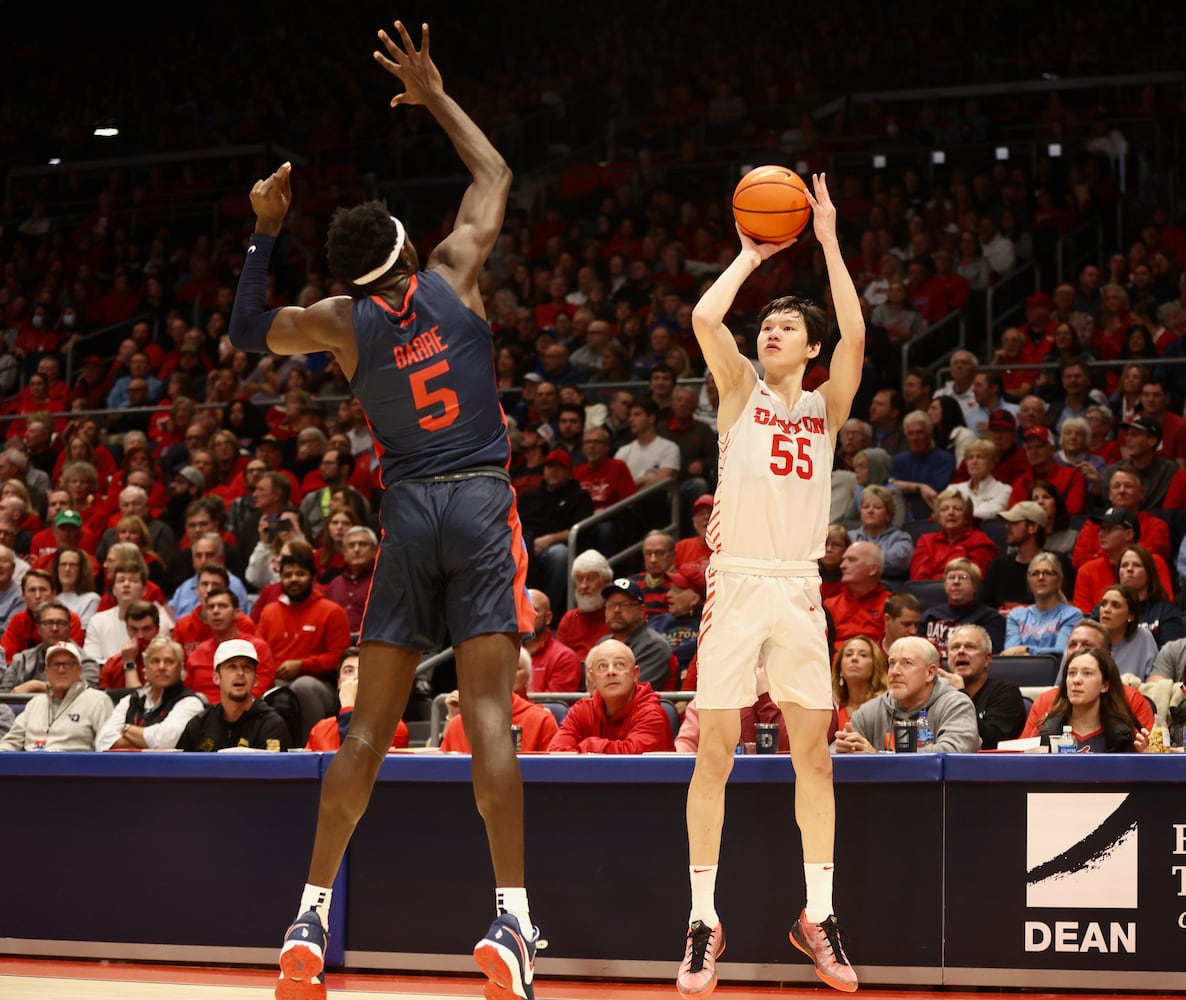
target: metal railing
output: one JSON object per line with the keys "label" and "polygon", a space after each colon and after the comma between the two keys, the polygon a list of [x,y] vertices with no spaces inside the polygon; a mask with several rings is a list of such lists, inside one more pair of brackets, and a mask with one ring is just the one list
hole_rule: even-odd
{"label": "metal railing", "polygon": [[[1058,239],[1055,249],[1055,279],[1058,285],[1068,280],[1090,261],[1102,266],[1104,237],[1102,219],[1093,219]],[[1088,242],[1082,242],[1090,233],[1095,238]]]}
{"label": "metal railing", "polygon": [[990,284],[985,294],[985,325],[986,357],[992,357],[995,352],[995,336],[999,328],[1003,328],[1011,318],[1024,310],[1024,299],[1029,294],[1040,289],[1041,283],[1040,266],[1035,258],[1015,268]]}
{"label": "metal railing", "polygon": [[901,347],[901,373],[906,373],[910,367],[910,353],[923,342],[934,339],[937,335],[943,338],[949,337],[953,327],[956,332],[956,339],[954,343],[949,340],[944,340],[945,350],[933,364],[941,363],[957,350],[963,349],[966,345],[967,324],[966,308],[951,312],[942,319],[914,337],[904,342]]}

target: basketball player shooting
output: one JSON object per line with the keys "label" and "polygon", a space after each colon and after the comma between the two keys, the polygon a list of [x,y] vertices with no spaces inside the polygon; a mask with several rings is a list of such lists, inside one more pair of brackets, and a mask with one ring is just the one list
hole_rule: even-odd
{"label": "basketball player shooting", "polygon": [[716,962],[725,949],[725,937],[714,899],[724,813],[724,796],[740,733],[740,710],[757,700],[756,666],[763,662],[771,693],[786,720],[795,775],[795,813],[801,836],[807,903],[790,930],[790,942],[813,960],[818,977],[846,993],[857,990],[857,977],[845,954],[832,903],[835,809],[827,735],[832,713],[828,648],[817,561],[823,555],[828,519],[831,471],[837,430],[847,418],[861,375],[865,340],[862,310],[837,239],[835,209],[821,173],[805,193],[813,211],[814,233],[824,251],[840,335],[830,366],[830,379],[817,390],[803,391],[807,361],[819,355],[828,327],[821,307],[793,296],[774,299],[761,310],[757,347],[763,378],[738,349],[724,319],[743,283],[763,262],[795,242],[756,243],[739,229],[741,251],[695,306],[692,326],[719,389],[720,474],[706,537],[712,550],[698,654],[699,746],[686,806],[692,900],[685,955],[676,984],[684,998],[706,997],[716,987]]}
{"label": "basketball player shooting", "polygon": [[533,1000],[533,960],[540,940],[530,918],[524,878],[523,791],[511,733],[511,694],[522,635],[533,632],[534,612],[525,588],[527,558],[509,474],[510,446],[495,383],[491,334],[476,280],[502,226],[512,172],[478,127],[444,91],[441,75],[430,57],[428,25],[417,50],[402,23],[396,20],[397,41],[382,31],[374,59],[406,88],[390,104],[422,104],[444,130],[471,176],[450,234],[434,249],[424,269],[402,223],[377,201],[336,212],[328,229],[327,252],[330,271],[351,290],[304,308],[264,309],[268,260],[291,202],[290,164],[255,184],[250,197],[257,220],[233,307],[229,337],[238,349],[287,355],[327,351],[334,355],[367,413],[382,471],[381,542],[361,631],[360,683],[350,727],[325,776],[307,884],[281,952],[277,1000],[319,1000],[326,996],[324,960],[332,885],[349,840],[370,799],[375,778],[409,698],[422,652],[453,642],[476,800],[486,828],[496,885],[496,919],[473,952],[487,978],[487,1000]]}

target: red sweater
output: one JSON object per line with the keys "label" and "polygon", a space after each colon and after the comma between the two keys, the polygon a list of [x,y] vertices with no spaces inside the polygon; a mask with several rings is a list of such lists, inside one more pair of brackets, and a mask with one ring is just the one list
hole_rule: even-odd
{"label": "red sweater", "polygon": [[[309,735],[305,749],[312,751],[325,751],[334,752],[341,748],[341,726],[348,726],[348,721],[352,714],[353,708],[343,708],[337,715],[326,718],[314,725]],[[391,749],[400,749],[409,747],[410,735],[407,724],[401,719],[397,725],[391,745]]]}
{"label": "red sweater", "polygon": [[302,660],[302,673],[326,679],[336,671],[340,654],[351,642],[350,628],[345,612],[341,607],[314,591],[306,600],[293,607],[286,598],[274,602],[265,609],[258,622],[257,636],[270,646],[276,665],[292,659]]}
{"label": "red sweater", "polygon": [[[559,727],[551,711],[516,693],[512,693],[512,724],[522,726],[522,752],[546,752]],[[462,753],[471,753],[471,748],[465,733],[462,718],[459,714],[449,721],[440,746],[441,750]]]}
{"label": "red sweater", "polygon": [[[179,619],[174,625],[171,637],[182,646],[187,657],[201,644],[212,637],[210,627],[201,616],[200,606]],[[239,636],[247,636],[256,634],[256,623],[248,616],[241,611],[237,613],[236,625]]]}
{"label": "red sweater", "polygon": [[[11,616],[0,640],[0,645],[3,649],[6,662],[10,664],[18,653],[38,645],[42,641],[32,617],[27,609],[22,609]],[[84,632],[78,615],[71,611],[70,639],[81,648],[84,643]]]}
{"label": "red sweater", "polygon": [[574,607],[563,615],[556,630],[556,638],[574,652],[583,663],[593,645],[601,638],[607,634],[603,608],[587,613]]}
{"label": "red sweater", "polygon": [[825,605],[832,616],[835,628],[834,648],[838,650],[848,638],[864,635],[879,643],[884,635],[884,605],[891,591],[880,586],[858,598],[846,586],[836,596],[825,601]]}
{"label": "red sweater", "polygon": [[943,578],[946,565],[950,560],[961,557],[969,558],[983,574],[998,554],[997,546],[987,535],[975,529],[968,528],[954,540],[949,540],[945,532],[941,531],[922,534],[917,540],[910,567],[910,578],[917,580],[935,580]]}
{"label": "red sweater", "polygon": [[630,701],[611,717],[607,714],[604,700],[597,693],[572,705],[565,717],[563,725],[548,747],[549,751],[576,751],[581,753],[638,754],[650,751],[674,751],[674,738],[668,717],[650,683],[637,683]]}
{"label": "red sweater", "polygon": [[532,675],[530,687],[533,692],[575,692],[580,690],[583,671],[582,663],[573,651],[552,636],[551,632],[545,629],[541,644],[530,653],[532,661]]}

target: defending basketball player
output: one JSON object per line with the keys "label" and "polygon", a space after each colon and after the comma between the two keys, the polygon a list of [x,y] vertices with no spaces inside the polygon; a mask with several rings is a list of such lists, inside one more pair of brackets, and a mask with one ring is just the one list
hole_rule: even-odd
{"label": "defending basketball player", "polygon": [[500,231],[511,181],[511,170],[477,126],[445,92],[440,74],[430,56],[427,24],[418,50],[398,20],[398,41],[379,31],[386,53],[374,52],[375,60],[405,86],[390,104],[421,104],[440,123],[472,177],[457,213],[454,229],[433,251],[424,270],[402,224],[377,201],[334,213],[327,242],[329,268],[351,291],[306,308],[263,309],[268,260],[291,200],[289,163],[255,185],[250,195],[257,221],[233,308],[229,334],[237,349],[286,355],[330,351],[366,409],[382,471],[382,539],[361,631],[360,684],[349,730],[325,777],[307,885],[282,950],[277,999],[325,998],[324,954],[332,883],[408,700],[422,651],[453,642],[466,734],[472,747],[474,796],[486,827],[495,877],[497,918],[473,950],[490,1000],[533,999],[533,960],[540,938],[530,919],[524,876],[522,785],[511,737],[511,694],[522,634],[532,633],[535,615],[525,588],[527,560],[509,474],[509,443],[494,378],[491,339],[476,279]]}
{"label": "defending basketball player", "polygon": [[772,695],[786,720],[795,775],[795,810],[802,841],[807,902],[790,931],[791,942],[813,960],[820,979],[839,990],[854,992],[859,984],[843,947],[832,904],[835,809],[827,734],[832,712],[826,630],[817,561],[823,555],[828,519],[831,468],[837,430],[846,420],[860,380],[864,348],[864,322],[857,294],[842,257],[836,233],[836,212],[822,174],[812,177],[814,232],[825,254],[840,337],[831,360],[829,380],[816,391],[803,391],[806,363],[819,354],[827,331],[826,314],[816,305],[790,296],[773,300],[761,312],[757,354],[765,373],[760,380],[723,322],[742,284],[762,262],[793,243],[756,243],[739,230],[741,251],[694,308],[693,328],[719,389],[720,475],[706,538],[712,551],[699,644],[697,701],[701,726],[697,760],[686,803],[692,900],[685,956],[676,984],[683,998],[704,998],[716,987],[716,964],[726,942],[714,898],[727,784],[740,731],[739,710],[757,700],[755,667],[762,660]]}

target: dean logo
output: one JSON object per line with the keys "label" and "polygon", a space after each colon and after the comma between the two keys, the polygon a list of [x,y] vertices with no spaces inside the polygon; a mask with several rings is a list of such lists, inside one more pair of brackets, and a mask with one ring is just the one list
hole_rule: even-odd
{"label": "dean logo", "polygon": [[1138,863],[1138,831],[1136,810],[1127,793],[1032,793],[1027,796],[1027,871],[1026,904],[1028,908],[1110,909],[1137,909]]}

